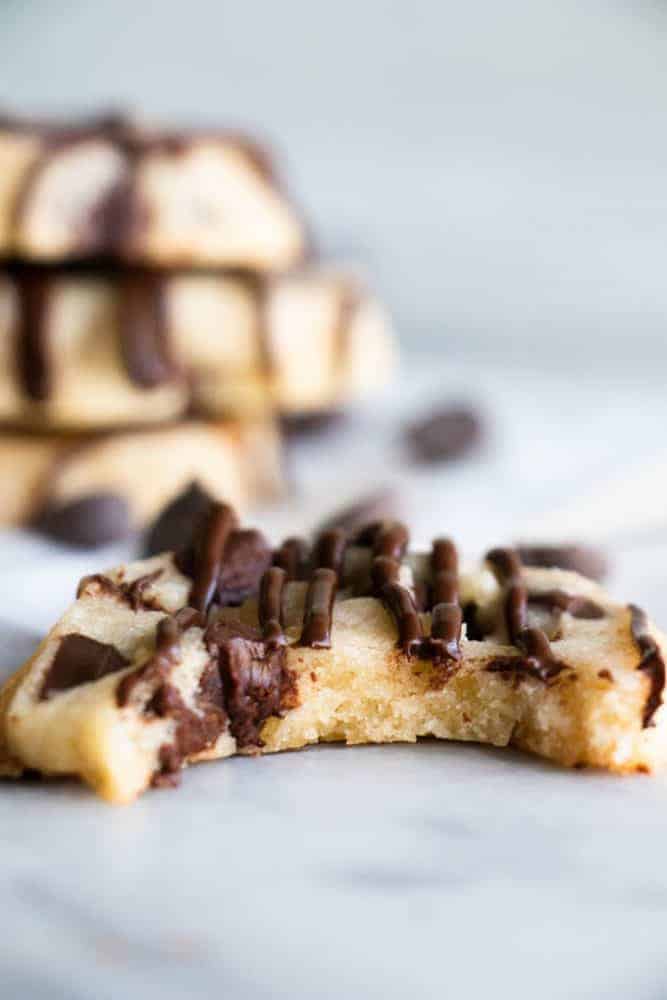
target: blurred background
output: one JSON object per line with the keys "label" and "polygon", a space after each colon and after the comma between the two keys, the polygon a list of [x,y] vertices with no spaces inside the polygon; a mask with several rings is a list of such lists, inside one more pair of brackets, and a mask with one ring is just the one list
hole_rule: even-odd
{"label": "blurred background", "polygon": [[393,310],[400,336],[408,349],[554,364],[573,371],[589,362],[603,368],[621,359],[635,367],[665,358],[667,202],[667,129],[667,7],[660,1],[484,0],[463,4],[443,0],[339,2],[198,0],[138,4],[129,0],[92,3],[4,0],[0,41],[0,102],[12,109],[39,112],[126,105],[170,121],[238,124],[276,141],[290,186],[305,207],[325,250],[361,262]]}

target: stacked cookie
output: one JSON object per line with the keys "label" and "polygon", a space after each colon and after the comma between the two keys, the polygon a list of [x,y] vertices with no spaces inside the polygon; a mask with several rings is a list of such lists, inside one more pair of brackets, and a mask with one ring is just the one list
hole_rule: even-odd
{"label": "stacked cookie", "polygon": [[179,134],[151,131],[113,117],[74,126],[11,120],[0,121],[0,393],[0,472],[11,485],[0,501],[0,524],[32,523],[78,542],[106,541],[140,526],[191,479],[200,479],[210,491],[243,507],[251,500],[281,491],[279,423],[309,421],[336,410],[386,380],[393,362],[392,342],[382,309],[350,275],[306,265],[308,242],[304,223],[280,188],[265,153],[239,134],[202,132]]}

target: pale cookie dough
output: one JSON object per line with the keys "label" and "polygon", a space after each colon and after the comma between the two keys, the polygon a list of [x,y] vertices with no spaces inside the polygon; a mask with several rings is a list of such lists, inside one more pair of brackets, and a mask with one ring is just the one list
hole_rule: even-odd
{"label": "pale cookie dough", "polygon": [[214,504],[202,520],[194,542],[182,552],[159,556],[82,580],[76,601],[0,696],[0,746],[7,775],[31,768],[47,775],[77,775],[110,802],[129,802],[151,784],[173,783],[185,764],[241,752],[257,754],[302,747],[321,741],[342,741],[349,744],[412,741],[424,736],[520,747],[567,766],[600,766],[616,772],[653,770],[667,757],[667,722],[663,705],[665,640],[638,609],[613,602],[596,583],[561,570],[523,569],[514,550],[495,550],[482,567],[459,574],[456,551],[449,540],[436,540],[430,553],[406,555],[408,535],[403,525],[379,522],[350,537],[338,530],[324,532],[311,546],[292,538],[273,553],[259,532],[240,531],[233,510]]}
{"label": "pale cookie dough", "polygon": [[0,435],[0,477],[4,485],[0,495],[0,527],[30,525],[60,539],[83,545],[105,543],[144,527],[157,513],[192,481],[196,481],[215,498],[227,500],[243,509],[262,501],[274,500],[284,494],[282,446],[275,426],[271,422],[224,423],[212,424],[190,421],[160,429],[78,437],[9,433]]}
{"label": "pale cookie dough", "polygon": [[306,249],[305,226],[276,181],[266,153],[245,137],[231,132],[163,132],[142,128],[118,117],[66,125],[7,118],[0,122],[0,254],[29,260],[56,261],[104,256],[144,264],[231,267],[263,272],[283,270],[302,260]]}
{"label": "pale cookie dough", "polygon": [[388,380],[395,364],[395,346],[387,316],[375,298],[343,271],[311,270],[271,279],[215,274],[64,270],[15,267],[0,273],[0,422],[30,429],[83,431],[160,423],[193,412],[206,416],[251,418],[270,413],[297,415],[335,411],[380,389]]}

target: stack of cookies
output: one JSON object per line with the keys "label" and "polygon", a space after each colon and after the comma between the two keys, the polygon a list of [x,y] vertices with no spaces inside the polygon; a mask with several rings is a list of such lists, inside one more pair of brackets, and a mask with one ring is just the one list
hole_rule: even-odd
{"label": "stack of cookies", "polygon": [[0,472],[5,486],[0,499],[0,525],[30,524],[68,541],[86,544],[106,542],[140,528],[194,478],[212,494],[241,506],[279,494],[283,487],[280,440],[282,427],[314,423],[386,381],[393,365],[393,346],[385,315],[377,302],[348,274],[313,266],[304,222],[279,186],[266,154],[242,135],[219,132],[168,133],[140,128],[121,118],[110,117],[76,125],[9,119],[0,120],[0,424]]}

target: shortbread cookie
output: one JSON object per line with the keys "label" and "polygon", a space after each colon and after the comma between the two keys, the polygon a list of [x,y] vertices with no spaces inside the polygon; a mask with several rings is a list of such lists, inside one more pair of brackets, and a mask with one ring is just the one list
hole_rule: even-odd
{"label": "shortbread cookie", "polygon": [[319,741],[370,742],[414,741],[421,736],[518,746],[565,765],[605,767],[617,772],[653,769],[667,757],[667,722],[662,704],[665,677],[664,640],[639,608],[614,603],[598,585],[576,574],[552,569],[524,569],[514,549],[493,550],[481,568],[459,573],[456,549],[449,539],[437,539],[428,553],[407,555],[408,533],[403,524],[375,522],[352,537],[337,529],[322,533],[312,545],[291,538],[273,552],[259,531],[241,530],[231,508],[214,503],[205,514],[191,546],[82,580],[76,601],[0,697],[0,746],[8,775],[29,767],[45,774],[77,774],[110,802],[129,802],[151,784],[174,783],[184,764],[239,753],[257,754],[302,747]]}
{"label": "shortbread cookie", "polygon": [[384,384],[393,368],[394,348],[388,322],[379,304],[350,277],[340,272],[310,271],[270,280],[210,274],[64,270],[14,266],[0,274],[0,421],[21,427],[54,430],[88,430],[163,422],[193,412],[215,417],[254,417],[276,411],[285,414],[301,414],[336,409]]}
{"label": "shortbread cookie", "polygon": [[283,468],[280,439],[273,424],[267,422],[208,424],[192,421],[162,429],[76,437],[17,434],[0,435],[0,477],[4,485],[0,495],[0,526],[29,525],[52,536],[77,545],[101,544],[123,537],[147,524],[169,500],[195,479],[215,498],[228,500],[244,509],[260,500],[276,499],[284,493]]}
{"label": "shortbread cookie", "polygon": [[73,125],[10,119],[0,121],[0,254],[35,260],[85,259],[102,255],[144,264],[235,267],[264,272],[286,269],[303,258],[306,242],[304,225],[278,185],[266,153],[243,135],[221,132],[184,132],[176,134],[141,128],[123,119],[113,117]]}

